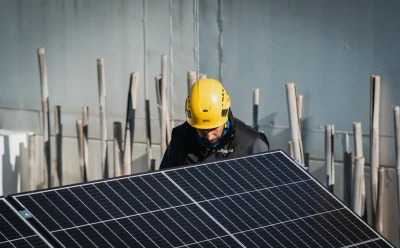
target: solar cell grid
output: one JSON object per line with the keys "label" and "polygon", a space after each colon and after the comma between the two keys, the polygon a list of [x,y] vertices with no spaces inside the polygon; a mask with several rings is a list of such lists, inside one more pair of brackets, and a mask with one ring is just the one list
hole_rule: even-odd
{"label": "solar cell grid", "polygon": [[35,232],[33,228],[22,218],[18,212],[16,212],[4,198],[0,198],[0,247],[52,247],[48,242],[44,240],[42,236]]}
{"label": "solar cell grid", "polygon": [[24,208],[28,209],[38,223],[42,225],[63,247],[99,247],[105,245],[111,247],[264,247],[365,247],[390,247],[390,244],[363,222],[283,153],[278,151],[222,161],[215,163],[197,165],[66,187],[12,196]]}

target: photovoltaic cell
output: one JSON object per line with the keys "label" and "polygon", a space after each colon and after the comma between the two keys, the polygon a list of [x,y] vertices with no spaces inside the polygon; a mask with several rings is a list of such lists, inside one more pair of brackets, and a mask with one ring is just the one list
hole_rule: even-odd
{"label": "photovoltaic cell", "polygon": [[281,151],[275,151],[262,154],[167,170],[41,191],[20,194],[12,196],[24,209],[28,210],[36,221],[63,247],[236,247],[392,247],[385,239],[372,229],[331,194],[319,183]]}
{"label": "photovoltaic cell", "polygon": [[4,198],[0,198],[0,247],[52,247],[44,238],[35,231],[32,226],[23,219],[17,211],[12,208],[10,204]]}

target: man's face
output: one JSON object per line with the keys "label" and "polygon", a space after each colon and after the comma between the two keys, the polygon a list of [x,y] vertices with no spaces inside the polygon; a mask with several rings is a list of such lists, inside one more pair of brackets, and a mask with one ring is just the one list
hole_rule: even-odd
{"label": "man's face", "polygon": [[224,125],[223,125],[216,128],[210,129],[196,129],[200,137],[206,144],[210,145],[214,144],[219,141],[221,137],[224,130]]}

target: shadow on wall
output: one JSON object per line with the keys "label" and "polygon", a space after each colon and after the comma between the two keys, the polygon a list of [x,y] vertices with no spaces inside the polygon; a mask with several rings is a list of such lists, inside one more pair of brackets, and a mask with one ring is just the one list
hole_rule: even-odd
{"label": "shadow on wall", "polygon": [[[270,150],[280,149],[289,154],[288,143],[292,138],[291,134],[291,130],[288,125],[287,128],[281,127],[275,125],[275,120],[279,112],[275,112],[270,114],[259,120],[259,127],[260,125],[259,131],[263,131],[267,136],[270,142]],[[301,120],[301,130],[303,150],[307,153],[309,145],[312,147],[307,138],[305,130],[308,130],[310,127],[311,117],[308,117]]]}
{"label": "shadow on wall", "polygon": [[[132,167],[132,174],[139,173],[147,172],[148,171],[147,164],[147,155],[146,153],[134,160]],[[156,160],[156,169],[158,169],[158,168],[157,159]]]}
{"label": "shadow on wall", "polygon": [[274,112],[266,116],[259,120],[259,131],[260,131],[264,132],[268,139],[270,144],[270,150],[280,149],[288,153],[288,141],[290,140],[291,136],[291,131],[288,129],[280,129],[274,128],[275,123],[275,119],[278,114],[278,112]]}

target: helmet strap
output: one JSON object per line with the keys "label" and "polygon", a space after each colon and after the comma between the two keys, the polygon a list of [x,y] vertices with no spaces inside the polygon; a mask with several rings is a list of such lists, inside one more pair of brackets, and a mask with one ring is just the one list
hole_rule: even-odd
{"label": "helmet strap", "polygon": [[[219,141],[212,145],[211,146],[206,144],[202,139],[196,131],[196,137],[198,141],[203,147],[208,148],[213,148],[217,146],[220,142]],[[230,121],[228,120],[224,125],[224,130],[220,138],[220,139],[224,137],[228,132],[230,127]]]}

